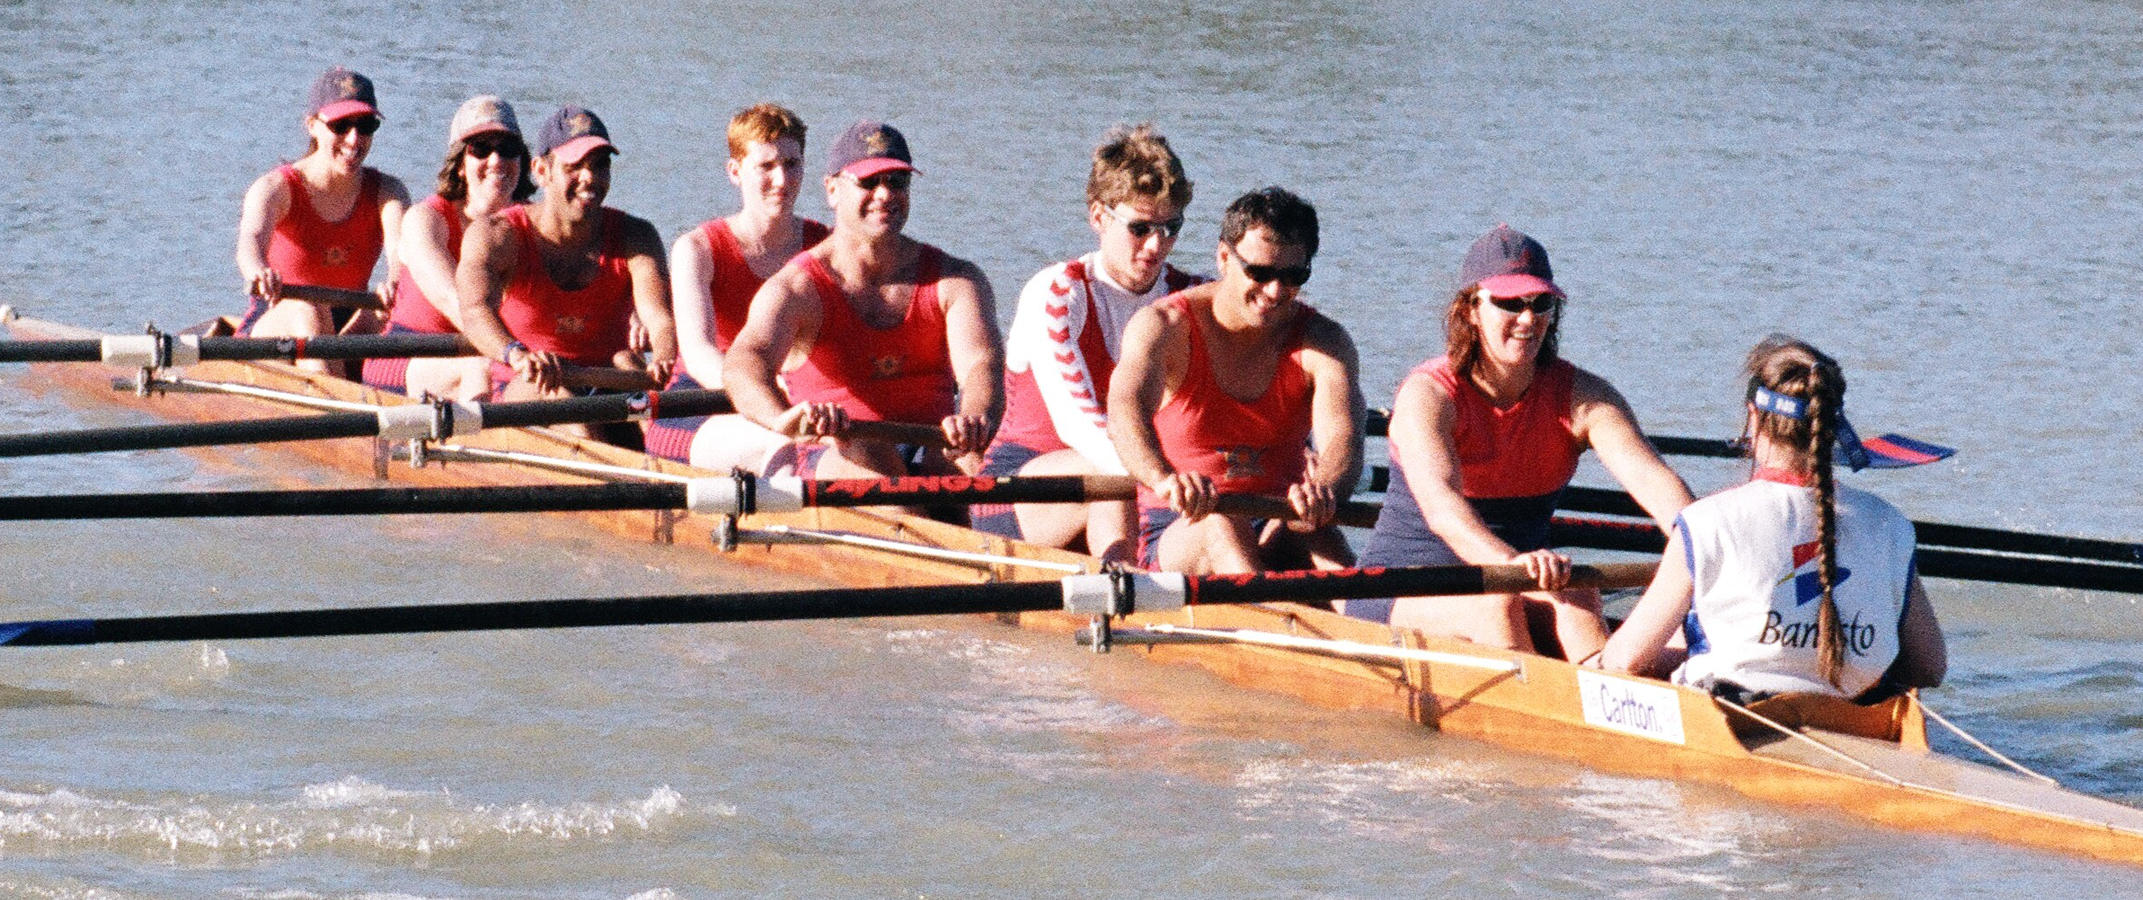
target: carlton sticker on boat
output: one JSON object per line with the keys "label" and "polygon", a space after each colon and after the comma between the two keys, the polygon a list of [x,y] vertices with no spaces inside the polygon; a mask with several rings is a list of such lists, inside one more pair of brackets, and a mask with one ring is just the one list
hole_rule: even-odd
{"label": "carlton sticker on boat", "polygon": [[1634,681],[1587,670],[1576,672],[1584,721],[1591,725],[1679,745],[1685,742],[1678,691],[1670,687]]}

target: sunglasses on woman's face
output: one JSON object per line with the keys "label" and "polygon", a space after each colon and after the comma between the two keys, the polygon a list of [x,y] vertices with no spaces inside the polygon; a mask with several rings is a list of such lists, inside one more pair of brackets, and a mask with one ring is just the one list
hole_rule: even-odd
{"label": "sunglasses on woman's face", "polygon": [[339,119],[326,123],[327,127],[336,135],[345,135],[354,128],[361,135],[368,136],[373,135],[381,125],[381,119],[376,116],[365,115]]}
{"label": "sunglasses on woman's face", "polygon": [[1490,296],[1486,298],[1491,304],[1503,311],[1512,315],[1518,315],[1529,310],[1538,315],[1544,316],[1555,313],[1559,307],[1560,298],[1552,294],[1539,294],[1528,297],[1507,298]]}
{"label": "sunglasses on woman's face", "polygon": [[498,139],[494,140],[473,140],[465,144],[465,151],[469,157],[481,159],[495,156],[520,157],[524,155],[525,149],[519,141],[508,139]]}

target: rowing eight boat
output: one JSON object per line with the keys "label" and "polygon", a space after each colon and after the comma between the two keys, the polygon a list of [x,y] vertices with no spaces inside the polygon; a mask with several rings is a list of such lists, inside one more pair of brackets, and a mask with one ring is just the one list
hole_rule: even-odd
{"label": "rowing eight boat", "polygon": [[[1422,636],[1300,604],[1276,603],[1135,615],[1097,633],[1156,662],[1201,666],[1237,684],[1339,708],[1378,710],[1438,729],[1616,772],[1712,782],[1770,801],[1828,807],[1903,828],[1967,834],[2143,865],[2143,810],[2062,789],[2041,778],[1933,753],[1925,740],[1927,712],[1910,696],[1863,708],[1836,701],[1773,700],[1745,710],[1666,683],[1583,670],[1560,661]],[[796,572],[850,585],[916,585],[1033,580],[1099,570],[1095,559],[1012,541],[920,518],[836,508],[812,508],[792,513],[751,515],[732,522],[668,511],[583,512],[576,515],[622,535],[688,545],[715,534],[739,563]],[[281,445],[322,463],[415,485],[517,484],[704,477],[711,473],[545,429],[501,429],[401,450],[420,465],[395,462],[396,446],[377,438],[350,438]],[[408,399],[274,362],[211,361],[156,381],[163,395],[144,404],[159,415],[192,420],[224,420],[312,409],[407,404]],[[36,380],[94,398],[117,397],[109,369],[43,363]],[[96,334],[56,323],[18,318],[9,323],[18,339],[86,339]],[[1064,613],[1025,613],[1000,619],[1024,627],[1074,633],[1091,623]]]}

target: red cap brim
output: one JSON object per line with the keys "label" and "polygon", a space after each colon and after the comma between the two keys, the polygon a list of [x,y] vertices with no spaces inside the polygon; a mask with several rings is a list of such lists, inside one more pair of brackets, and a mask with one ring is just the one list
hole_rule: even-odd
{"label": "red cap brim", "polygon": [[471,138],[486,134],[503,133],[512,133],[512,130],[501,123],[495,122],[486,122],[475,126],[454,139],[464,143]]}
{"label": "red cap brim", "polygon": [[887,172],[904,170],[920,174],[919,170],[907,162],[888,157],[872,157],[852,163],[841,170],[842,173],[860,179],[867,178]]}
{"label": "red cap brim", "polygon": [[381,116],[375,106],[360,100],[343,100],[324,106],[314,115],[323,122],[332,122],[358,115],[366,115]]}
{"label": "red cap brim", "polygon": [[1493,275],[1478,282],[1477,288],[1488,292],[1492,297],[1501,298],[1525,297],[1541,294],[1551,294],[1558,297],[1564,296],[1562,291],[1551,282],[1532,275],[1520,273]]}
{"label": "red cap brim", "polygon": [[551,154],[561,162],[569,164],[578,162],[596,149],[607,149],[614,153],[619,152],[614,144],[602,137],[594,135],[583,135],[553,149]]}

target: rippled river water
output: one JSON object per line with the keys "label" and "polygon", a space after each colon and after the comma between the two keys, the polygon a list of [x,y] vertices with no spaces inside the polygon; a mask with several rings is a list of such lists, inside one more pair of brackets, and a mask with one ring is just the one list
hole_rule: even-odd
{"label": "rippled river water", "polygon": [[[1617,383],[1654,432],[1724,437],[1736,429],[1734,370],[1745,347],[1771,329],[1806,336],[1845,363],[1856,422],[1960,447],[1940,466],[1854,477],[1918,518],[2133,540],[2143,537],[2136,493],[2143,242],[2143,40],[2133,7],[2110,3],[1635,3],[1501,10],[1377,2],[642,4],[566,9],[539,4],[0,3],[0,161],[16,185],[0,203],[0,300],[45,317],[119,331],[239,309],[230,243],[247,181],[302,147],[300,99],[314,73],[343,62],[376,79],[387,118],[372,159],[423,193],[455,104],[477,91],[505,94],[531,123],[562,101],[596,108],[622,148],[612,200],[672,235],[734,203],[715,149],[732,110],[768,98],[800,110],[822,143],[855,117],[885,117],[907,131],[921,168],[910,231],[980,263],[1004,302],[1037,267],[1088,248],[1081,197],[1086,151],[1111,122],[1153,120],[1173,140],[1199,186],[1178,262],[1209,270],[1219,208],[1243,189],[1279,182],[1317,202],[1326,231],[1310,296],[1356,334],[1372,404],[1438,345],[1437,315],[1470,238],[1504,220],[1544,240],[1572,297],[1564,352]],[[1710,896],[1725,892],[2093,896],[2133,889],[2133,871],[1956,839],[1903,834],[1670,782],[1605,776],[1371,718],[1322,712],[1008,629],[937,619],[10,651],[0,661],[0,894],[38,897],[1415,896],[1428,894]],[[767,583],[693,554],[594,535],[560,519],[480,518],[12,525],[0,530],[0,618],[645,592]],[[1952,645],[1952,678],[1928,702],[2026,762],[2087,790],[2143,803],[2143,624],[2122,596],[1934,582]],[[13,460],[0,468],[4,493],[351,483],[269,451]],[[45,391],[25,370],[3,368],[0,389],[8,431],[141,421],[139,414]],[[1700,490],[1732,483],[1734,465],[1688,463]]]}

